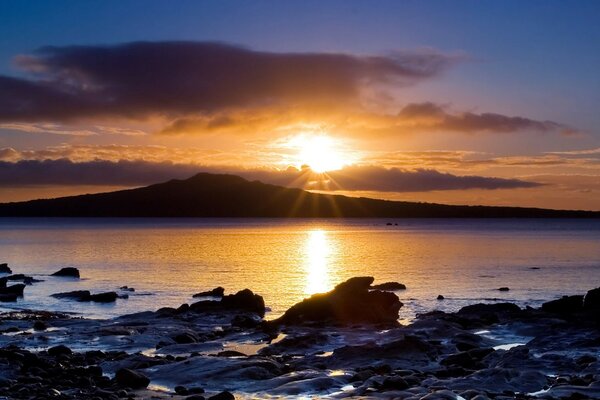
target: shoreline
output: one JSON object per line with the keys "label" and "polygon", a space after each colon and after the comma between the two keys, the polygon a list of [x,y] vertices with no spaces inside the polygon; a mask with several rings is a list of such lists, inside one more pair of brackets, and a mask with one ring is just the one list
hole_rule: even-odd
{"label": "shoreline", "polygon": [[[102,320],[80,318],[52,312],[12,312],[0,314],[0,365],[5,365],[0,394],[14,399],[31,398],[46,392],[46,398],[171,398],[175,399],[226,398],[296,398],[300,396],[325,398],[474,399],[551,399],[600,397],[600,310],[598,306],[598,288],[584,296],[573,296],[545,303],[540,309],[522,308],[510,303],[474,304],[453,313],[434,311],[420,315],[410,325],[399,325],[395,319],[402,304],[394,293],[370,287],[373,278],[352,278],[327,294],[316,295],[293,306],[280,319],[264,321],[265,306],[262,297],[248,290],[216,299]],[[114,375],[123,369],[132,374],[118,379]]]}

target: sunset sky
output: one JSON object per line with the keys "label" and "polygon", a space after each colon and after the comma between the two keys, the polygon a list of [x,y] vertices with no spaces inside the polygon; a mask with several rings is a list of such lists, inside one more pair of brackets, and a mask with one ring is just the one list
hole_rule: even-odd
{"label": "sunset sky", "polygon": [[106,191],[188,177],[200,171],[232,173],[271,183],[350,195],[456,204],[512,205],[600,211],[600,1],[301,1],[295,2],[167,1],[5,1],[0,3],[0,202]]}

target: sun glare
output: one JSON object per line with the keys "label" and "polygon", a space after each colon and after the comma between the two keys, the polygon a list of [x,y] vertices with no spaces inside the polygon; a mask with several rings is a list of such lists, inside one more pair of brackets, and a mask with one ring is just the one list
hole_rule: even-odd
{"label": "sun glare", "polygon": [[308,239],[306,243],[306,272],[307,270],[305,294],[323,293],[330,289],[330,281],[329,260],[332,255],[329,240],[326,232],[322,230],[311,230],[308,235]]}
{"label": "sun glare", "polygon": [[350,160],[345,157],[340,144],[334,139],[325,135],[309,136],[302,135],[297,137],[293,141],[293,146],[298,149],[298,159],[299,167],[306,165],[313,171],[319,173],[324,173],[329,171],[338,170],[349,164]]}

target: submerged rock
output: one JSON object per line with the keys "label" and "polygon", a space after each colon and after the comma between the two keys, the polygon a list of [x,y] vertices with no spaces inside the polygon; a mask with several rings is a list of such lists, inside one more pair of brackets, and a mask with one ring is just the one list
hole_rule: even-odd
{"label": "submerged rock", "polygon": [[115,380],[119,385],[133,389],[143,389],[147,387],[150,382],[150,379],[141,373],[126,368],[122,368],[117,371],[115,375]]}
{"label": "submerged rock", "polygon": [[508,287],[501,287],[496,290],[504,292],[506,291],[508,291],[511,289]]}
{"label": "submerged rock", "polygon": [[0,263],[0,273],[5,273],[12,274],[12,270],[10,268],[7,263]]}
{"label": "submerged rock", "polygon": [[74,267],[65,267],[63,268],[62,268],[58,271],[50,275],[53,275],[51,276],[71,277],[80,278],[80,274],[78,269]]}
{"label": "submerged rock", "polygon": [[407,287],[403,284],[398,282],[385,282],[385,283],[374,285],[371,286],[371,289],[387,291],[405,290],[406,288]]}
{"label": "submerged rock", "polygon": [[376,290],[371,292],[369,288],[375,278],[371,277],[355,277],[337,285],[333,290],[327,293],[313,295],[288,309],[283,316],[273,321],[272,324],[286,324],[290,325],[314,322],[341,324],[349,324],[362,323],[366,324],[397,323],[399,309],[403,306],[395,294]]}
{"label": "submerged rock", "polygon": [[206,291],[195,294],[192,296],[193,298],[202,297],[210,297],[208,296],[217,297],[223,297],[226,290],[222,287],[217,287],[209,291]]}

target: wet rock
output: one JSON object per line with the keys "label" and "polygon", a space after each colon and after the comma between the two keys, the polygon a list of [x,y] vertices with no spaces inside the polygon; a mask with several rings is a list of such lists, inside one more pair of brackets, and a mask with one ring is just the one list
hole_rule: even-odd
{"label": "wet rock", "polygon": [[100,293],[91,295],[89,299],[90,301],[103,303],[114,302],[118,297],[117,293],[115,292],[103,292],[105,293]]}
{"label": "wet rock", "polygon": [[0,273],[5,273],[12,274],[12,270],[10,268],[7,263],[0,263]]}
{"label": "wet rock", "polygon": [[49,355],[54,357],[62,355],[70,355],[72,354],[72,350],[66,346],[62,345],[58,345],[48,349],[47,351]]}
{"label": "wet rock", "polygon": [[172,337],[174,338],[171,338],[178,344],[184,344],[197,343],[199,340],[198,336],[193,333],[194,332],[182,332]]}
{"label": "wet rock", "polygon": [[127,286],[121,286],[119,289],[123,291],[134,292],[135,292],[135,289],[133,288],[131,288]]}
{"label": "wet rock", "polygon": [[116,300],[118,296],[116,292],[108,292],[93,294],[86,290],[80,290],[76,291],[66,292],[52,294],[51,296],[57,298],[62,298],[71,299],[79,301],[91,301],[104,303],[117,301]]}
{"label": "wet rock", "polygon": [[209,291],[206,291],[195,294],[192,296],[193,298],[202,297],[223,297],[226,290],[222,287],[217,287]]}
{"label": "wet rock", "polygon": [[14,285],[9,286],[2,288],[0,288],[0,295],[13,295],[22,296],[23,294],[24,289],[26,285],[24,284],[16,284]]}
{"label": "wet rock", "polygon": [[80,278],[80,273],[78,269],[74,267],[64,267],[52,274],[50,275],[54,276],[69,277]]}
{"label": "wet rock", "polygon": [[595,289],[588,291],[584,299],[584,302],[583,306],[586,311],[600,311],[600,287]]}
{"label": "wet rock", "polygon": [[249,315],[236,315],[231,321],[231,325],[235,327],[244,328],[251,328],[255,327],[260,324],[261,321]]}
{"label": "wet rock", "polygon": [[445,298],[444,296],[440,294],[440,295],[437,296],[437,300],[444,300]]}
{"label": "wet rock", "polygon": [[0,302],[16,302],[18,297],[18,295],[16,294],[1,294],[0,292]]}
{"label": "wet rock", "polygon": [[450,366],[456,366],[464,368],[473,370],[482,368],[486,367],[481,364],[481,360],[486,356],[495,351],[491,348],[481,348],[479,349],[474,349],[450,355],[441,360],[440,363],[441,365]]}
{"label": "wet rock", "polygon": [[382,391],[383,390],[403,390],[409,388],[409,386],[405,379],[399,376],[391,376],[393,377],[386,378],[383,382],[381,386]]}
{"label": "wet rock", "polygon": [[234,395],[227,391],[224,391],[208,398],[208,400],[235,400],[235,399]]}
{"label": "wet rock", "polygon": [[80,301],[89,301],[91,296],[91,295],[90,291],[86,290],[77,290],[79,291],[75,291],[56,293],[51,295],[51,297],[60,298],[72,299]]}
{"label": "wet rock", "polygon": [[399,310],[403,305],[395,294],[387,292],[369,290],[374,278],[370,277],[356,277],[337,285],[331,292],[320,294],[316,294],[293,306],[285,312],[283,316],[273,321],[272,324],[277,325],[282,324],[293,325],[313,322],[343,324],[396,324]]}
{"label": "wet rock", "polygon": [[387,291],[405,290],[406,288],[407,287],[403,284],[398,282],[385,282],[385,283],[374,285],[371,286],[371,289]]}
{"label": "wet rock", "polygon": [[201,301],[194,303],[189,306],[189,310],[195,312],[236,311],[245,311],[255,313],[262,317],[264,316],[265,310],[265,306],[263,297],[253,293],[250,289],[245,289],[234,294],[225,296],[219,301]]}
{"label": "wet rock", "polygon": [[186,397],[185,400],[205,400],[205,397],[200,395],[193,395]]}
{"label": "wet rock", "polygon": [[542,310],[546,312],[560,314],[570,314],[578,312],[583,309],[584,300],[584,296],[577,295],[575,296],[564,296],[559,299],[550,301],[542,304]]}
{"label": "wet rock", "polygon": [[143,389],[147,387],[150,382],[150,379],[141,373],[125,368],[121,368],[116,372],[115,376],[115,380],[119,385],[133,389]]}
{"label": "wet rock", "polygon": [[501,287],[496,290],[504,292],[506,291],[508,291],[511,289],[508,287]]}
{"label": "wet rock", "polygon": [[218,353],[217,354],[218,357],[247,357],[247,355],[241,352],[233,350],[226,350]]}
{"label": "wet rock", "polygon": [[43,331],[47,329],[47,325],[45,322],[38,320],[39,321],[35,321],[33,325],[33,329],[36,331]]}

